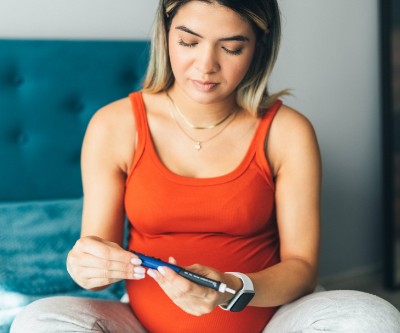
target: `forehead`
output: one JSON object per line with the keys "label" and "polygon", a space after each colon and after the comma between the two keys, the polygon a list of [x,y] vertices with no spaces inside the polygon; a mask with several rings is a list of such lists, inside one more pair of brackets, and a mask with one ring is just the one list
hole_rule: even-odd
{"label": "forehead", "polygon": [[190,1],[181,7],[180,7],[172,21],[172,28],[180,25],[184,25],[199,33],[203,30],[220,34],[220,35],[236,33],[251,34],[253,31],[251,24],[238,13],[227,7],[214,2],[210,3],[202,1]]}

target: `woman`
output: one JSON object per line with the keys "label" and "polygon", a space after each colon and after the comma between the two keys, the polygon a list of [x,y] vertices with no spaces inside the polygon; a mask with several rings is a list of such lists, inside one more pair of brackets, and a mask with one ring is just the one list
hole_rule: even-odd
{"label": "woman", "polygon": [[[81,237],[68,255],[67,266],[72,278],[84,288],[96,290],[125,279],[130,304],[71,298],[52,299],[35,302],[15,321],[12,332],[21,331],[24,324],[31,332],[48,331],[156,332],[285,332],[333,329],[329,296],[322,293],[302,298],[316,289],[318,264],[320,179],[321,175],[320,156],[313,128],[305,117],[279,102],[279,95],[268,94],[267,83],[278,52],[280,33],[279,8],[276,0],[238,1],[191,1],[163,0],[158,9],[150,62],[143,90],[104,107],[92,119],[86,133],[82,153],[82,168],[84,192],[84,207]],[[165,266],[147,270],[138,256],[130,251],[138,251],[185,267],[193,272],[221,282],[233,292],[220,292],[192,282]],[[355,321],[360,332],[368,332],[371,326],[363,328],[355,315],[340,324],[347,333]],[[130,221],[129,250],[122,249],[125,213]],[[277,308],[300,298],[301,311],[295,302],[284,307],[275,315]],[[32,318],[35,310],[44,314],[38,321]],[[396,317],[397,312],[386,305],[385,311]],[[386,319],[385,332],[390,332],[392,323]],[[312,307],[317,299],[320,312],[316,313]],[[376,298],[359,294],[369,302]]]}

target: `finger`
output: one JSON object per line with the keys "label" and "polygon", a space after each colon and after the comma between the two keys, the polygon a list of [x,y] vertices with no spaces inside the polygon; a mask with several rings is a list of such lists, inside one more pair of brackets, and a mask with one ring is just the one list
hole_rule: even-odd
{"label": "finger", "polygon": [[[190,282],[189,287],[186,283],[189,281],[187,279],[182,277],[183,281],[182,284],[175,284],[180,288],[181,292],[186,292],[190,293],[192,297],[200,298],[208,303],[213,303],[219,292],[211,288],[202,286],[194,282]],[[209,268],[209,267],[197,264],[195,264],[188,267],[187,269],[199,275],[209,277],[214,279],[220,281],[220,274],[216,271]],[[166,271],[170,268],[167,268],[163,271]],[[166,277],[168,281],[168,276],[166,276]],[[181,278],[179,275],[178,278]]]}
{"label": "finger", "polygon": [[[75,282],[79,284],[82,288],[91,289],[101,287],[123,280],[139,280],[145,278],[145,274],[141,272],[140,274],[135,272],[131,275],[126,276],[123,272],[112,272],[105,270],[101,270],[90,268],[82,268],[78,267],[70,271],[70,276],[74,278]],[[138,267],[142,269],[144,268]]]}
{"label": "finger", "polygon": [[152,278],[164,289],[164,288],[166,285],[166,281],[164,278],[163,274],[161,274],[162,268],[159,267],[158,270],[152,269],[147,269],[147,275],[148,275]]}
{"label": "finger", "polygon": [[109,260],[100,258],[89,254],[85,254],[77,256],[72,254],[68,261],[70,265],[74,265],[83,267],[104,269],[105,270],[126,272],[128,274],[133,274],[136,267],[140,268],[143,274],[145,272],[143,267],[132,264],[132,262],[122,262]]}
{"label": "finger", "polygon": [[131,262],[132,258],[133,259],[138,257],[134,254],[125,250],[115,243],[103,240],[97,237],[92,236],[90,237],[84,237],[78,240],[75,245],[74,248],[78,251],[85,253],[90,254],[97,257],[109,260],[123,262]]}
{"label": "finger", "polygon": [[169,263],[176,265],[177,265],[177,262],[175,258],[173,257],[169,257]]}
{"label": "finger", "polygon": [[110,280],[111,279],[99,278],[93,278],[91,279],[86,279],[79,283],[81,286],[87,289],[92,289],[100,287],[103,287],[110,284],[115,283],[120,281],[120,279]]}
{"label": "finger", "polygon": [[[211,312],[215,305],[204,298],[204,289],[209,289],[197,285],[178,275],[172,270],[166,267],[159,267],[159,270],[148,269],[147,273],[159,284],[162,289],[173,302],[183,310],[188,313],[194,315],[199,315]],[[170,275],[171,272],[172,278]]]}
{"label": "finger", "polygon": [[104,269],[81,267],[75,268],[73,273],[81,279],[92,279],[97,278],[104,279],[108,281],[116,280],[133,279],[142,279],[145,277],[145,273],[141,271],[126,272],[120,271],[112,271]]}
{"label": "finger", "polygon": [[148,270],[149,275],[153,277],[158,283],[163,290],[173,299],[187,296],[194,297],[204,297],[205,293],[204,290],[205,288],[198,285],[177,274],[178,273],[167,267],[161,266],[156,270]]}
{"label": "finger", "polygon": [[221,278],[223,278],[222,274],[217,271],[214,269],[212,269],[209,267],[198,264],[193,264],[193,265],[186,267],[186,269],[200,275],[219,281],[221,281]]}
{"label": "finger", "polygon": [[93,278],[104,277],[109,280],[115,278],[120,280],[123,279],[142,279],[145,275],[145,268],[141,266],[136,266],[131,263],[123,263],[115,261],[110,261],[96,257],[92,255],[84,253],[78,253],[71,251],[67,259],[67,269],[70,275],[76,280],[80,280],[83,278]]}

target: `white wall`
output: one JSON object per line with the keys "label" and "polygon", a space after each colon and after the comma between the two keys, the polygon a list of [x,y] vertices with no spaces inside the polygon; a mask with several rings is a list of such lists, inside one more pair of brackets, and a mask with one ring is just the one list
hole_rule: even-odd
{"label": "white wall", "polygon": [[[315,126],[322,152],[324,167],[322,214],[323,231],[321,265],[322,276],[334,275],[381,264],[382,250],[381,186],[380,145],[380,113],[378,43],[378,0],[280,0],[284,19],[284,34],[281,54],[272,81],[274,90],[291,87],[294,95],[284,101],[308,116]],[[157,0],[43,0],[39,1],[25,0],[0,0],[0,37],[15,38],[75,38],[128,39],[145,38],[149,35]]]}
{"label": "white wall", "polygon": [[380,127],[381,123],[379,69],[379,47],[378,0],[280,0],[284,26],[282,48],[278,64],[274,73],[273,86],[277,89],[288,87],[293,89],[293,97],[284,100],[308,116],[314,124],[319,140],[323,158],[322,239],[321,274],[328,275],[366,269],[382,263],[383,225],[381,201]]}
{"label": "white wall", "polygon": [[158,2],[157,0],[44,0],[37,1],[30,0],[0,0],[0,37],[32,38],[75,38],[84,39],[88,38],[103,39],[138,39],[148,37],[153,18]]}

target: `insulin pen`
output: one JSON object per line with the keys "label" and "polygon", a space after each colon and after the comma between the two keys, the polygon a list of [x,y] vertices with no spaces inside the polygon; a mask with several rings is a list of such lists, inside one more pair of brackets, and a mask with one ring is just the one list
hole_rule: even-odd
{"label": "insulin pen", "polygon": [[134,251],[130,251],[139,257],[142,261],[142,266],[152,269],[156,269],[160,266],[164,266],[168,267],[173,270],[181,276],[193,282],[202,286],[208,287],[222,293],[227,292],[232,294],[236,293],[234,289],[228,288],[226,284],[219,281],[214,280],[184,269],[184,268],[163,261],[157,258],[151,257]]}

